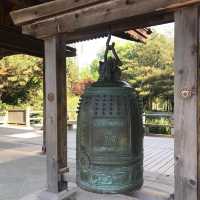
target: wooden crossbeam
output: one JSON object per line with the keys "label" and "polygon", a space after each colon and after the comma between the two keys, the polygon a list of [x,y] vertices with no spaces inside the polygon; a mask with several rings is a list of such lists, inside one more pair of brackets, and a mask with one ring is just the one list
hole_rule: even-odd
{"label": "wooden crossbeam", "polygon": [[[200,0],[142,0],[111,0],[109,1],[102,1],[102,3],[90,4],[87,6],[75,8],[70,11],[60,10],[56,15],[51,13],[51,12],[41,18],[38,17],[36,22],[32,23],[33,17],[30,21],[26,20],[27,25],[24,26],[23,31],[28,34],[32,35],[39,38],[43,38],[58,34],[59,33],[73,33],[78,31],[85,30],[92,27],[98,26],[102,26],[106,24],[108,30],[110,25],[120,20],[124,20],[124,22],[128,19],[134,19],[134,17],[137,17],[151,14],[152,15],[163,13],[173,12],[175,8],[197,3],[200,3]],[[25,9],[20,11],[13,12],[11,15],[15,24],[20,23],[16,20],[19,16],[23,16],[28,18],[27,13],[27,9],[30,12],[34,11],[37,12],[37,9],[42,8],[40,4],[35,11],[35,7]],[[57,10],[57,4],[61,1],[54,1],[54,10]],[[43,8],[49,9],[48,2]],[[134,26],[134,20],[132,20],[132,26]]]}
{"label": "wooden crossbeam", "polygon": [[[112,0],[78,0],[80,1],[74,0],[56,0],[58,1],[54,1],[42,4],[27,8],[15,11],[11,13],[11,15],[15,23],[15,24],[19,25],[20,24],[24,24],[36,21],[36,20],[40,20],[43,18],[45,18],[56,15],[74,11],[88,7],[92,6],[96,6],[99,4],[107,3]],[[168,5],[166,6],[165,4],[165,7],[169,8],[173,8],[179,6],[186,5],[190,3],[196,2],[196,0],[182,0],[176,1],[178,0],[174,1],[169,1]],[[132,3],[132,2],[137,4],[137,1],[134,1],[128,0],[126,4]],[[152,4],[156,4],[153,0],[149,1],[149,4],[154,3]]]}
{"label": "wooden crossbeam", "polygon": [[[13,54],[21,53],[39,57],[44,57],[44,43],[42,40],[38,39],[22,34],[20,31],[13,28],[2,26],[0,26],[0,48],[3,48],[9,50],[9,56],[13,51]],[[74,48],[66,46],[65,52],[67,57],[72,57],[76,56],[76,51]],[[3,55],[1,56],[6,56],[7,54]]]}
{"label": "wooden crossbeam", "polygon": [[24,24],[36,21],[36,20],[55,15],[73,11],[77,9],[79,9],[83,8],[87,6],[98,5],[96,4],[102,3],[106,1],[108,2],[110,0],[56,0],[58,1],[54,1],[46,3],[45,3],[31,7],[19,10],[12,12],[12,14],[11,15],[14,20],[15,24],[19,25],[20,24]]}
{"label": "wooden crossbeam", "polygon": [[110,23],[99,26],[96,26],[85,29],[78,31],[80,30],[70,33],[65,33],[66,42],[69,43],[86,40],[93,38],[103,37],[106,33],[111,32],[113,35],[118,36],[118,33],[122,31],[126,31],[127,30],[140,28],[169,23],[174,21],[174,17],[173,13],[168,13],[166,14],[160,14],[149,16],[143,16],[143,18],[137,17],[132,18],[124,20],[120,20],[111,24]]}

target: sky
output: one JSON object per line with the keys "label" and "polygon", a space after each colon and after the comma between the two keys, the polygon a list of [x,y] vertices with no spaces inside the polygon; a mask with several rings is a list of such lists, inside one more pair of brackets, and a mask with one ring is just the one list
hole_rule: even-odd
{"label": "sky", "polygon": [[[80,69],[87,66],[91,64],[91,63],[97,56],[97,55],[101,50],[105,48],[107,38],[100,38],[102,39],[98,39],[87,41],[74,44],[74,46],[77,50],[77,55],[76,59]],[[170,24],[161,25],[152,27],[151,28],[157,32],[163,34],[168,37],[170,38],[174,38],[174,23],[170,23]],[[119,39],[115,37],[112,37],[112,40],[116,42],[128,42],[125,40]]]}

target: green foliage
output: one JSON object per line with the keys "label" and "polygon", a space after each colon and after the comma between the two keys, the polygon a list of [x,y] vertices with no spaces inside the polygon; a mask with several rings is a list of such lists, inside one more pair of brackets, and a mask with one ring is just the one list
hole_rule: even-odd
{"label": "green foliage", "polygon": [[71,92],[71,90],[73,83],[77,81],[79,78],[79,71],[78,66],[74,58],[67,58],[66,62],[67,70],[67,83],[68,91]]}
{"label": "green foliage", "polygon": [[0,94],[2,103],[9,104],[7,105],[19,106],[28,104],[32,106],[35,106],[39,100],[42,93],[42,60],[38,58],[25,55],[16,55],[14,56],[6,57],[0,60],[0,71],[1,71],[5,72],[1,75],[0,82],[1,88],[1,92]]}
{"label": "green foliage", "polygon": [[[43,64],[42,59],[25,55],[16,55],[14,56],[6,57],[0,60],[0,74],[1,72],[0,82],[1,94],[0,92],[1,99],[0,106],[0,110],[5,110],[9,108],[25,108],[30,105],[34,110],[41,110],[43,105],[43,85],[42,76],[43,78],[42,72]],[[76,63],[74,59],[72,58],[66,60],[67,70],[67,83],[69,94],[68,98],[70,103],[72,95],[72,105],[74,101],[71,91],[71,87],[73,83],[78,80],[79,76],[78,68]],[[77,107],[74,104],[73,108]]]}
{"label": "green foliage", "polygon": [[79,69],[77,64],[74,58],[69,58],[66,60],[67,72],[67,88],[68,92],[67,93],[67,100],[68,118],[70,120],[76,120],[77,115],[75,111],[76,111],[79,99],[79,97],[73,94],[72,88],[74,83],[76,83],[79,79]]}
{"label": "green foliage", "polygon": [[95,82],[98,78],[99,76],[98,72],[99,62],[99,60],[98,59],[94,60],[91,64],[91,66],[88,66],[81,69],[80,74],[80,79],[83,80],[95,80]]}
{"label": "green foliage", "polygon": [[[163,35],[155,32],[150,37],[145,44],[141,43],[137,43],[129,42],[121,43],[119,42],[115,44],[118,55],[124,64],[128,64],[129,63],[134,64],[134,66],[151,67],[160,68],[164,68],[168,66],[170,67],[173,66],[173,41],[167,38]],[[96,71],[98,70],[98,66],[99,60],[103,60],[104,50],[103,48],[102,52],[98,52],[98,59],[94,60],[92,64],[90,66],[92,71],[96,69]]]}
{"label": "green foliage", "polygon": [[10,107],[6,104],[4,102],[3,104],[1,100],[0,103],[0,116],[1,114],[4,115],[5,113],[5,111]]}
{"label": "green foliage", "polygon": [[80,80],[89,79],[94,78],[92,75],[90,67],[86,67],[88,66],[85,67],[80,70]]}
{"label": "green foliage", "polygon": [[92,79],[96,81],[97,79],[98,81],[99,75],[98,71],[99,67],[99,60],[94,60],[91,65],[92,66],[90,70]]}
{"label": "green foliage", "polygon": [[167,106],[171,108],[166,110],[171,110],[173,106],[173,98],[174,91],[173,93],[174,77],[174,72],[172,67],[167,67],[162,69],[153,67],[130,67],[128,66],[126,70],[125,70],[123,74],[123,78],[127,80],[136,90],[143,99],[144,107],[145,105],[146,110],[152,110],[153,104],[153,102],[159,101],[164,103],[165,102],[169,102],[170,105]]}
{"label": "green foliage", "polygon": [[77,116],[76,109],[77,111],[77,106],[79,101],[79,97],[78,96],[74,96],[72,95],[68,97],[67,105],[68,109],[68,118],[71,120],[76,120]]}
{"label": "green foliage", "polygon": [[[25,108],[31,106],[33,110],[42,110],[43,104],[43,79],[42,81],[43,75],[43,64],[42,59],[25,55],[14,55],[16,56],[11,56],[3,58],[0,62],[0,89],[1,87],[0,96],[1,97],[0,104],[0,111],[16,108]],[[66,79],[67,77],[68,99],[68,109],[72,110],[76,110],[78,99],[78,97],[74,96],[71,91],[72,85],[75,82],[79,79],[79,73],[77,65],[75,59],[71,58],[66,60],[67,72]],[[71,118],[76,118],[75,113],[73,113]]]}
{"label": "green foliage", "polygon": [[159,34],[154,33],[151,36],[148,40],[146,44],[140,44],[134,45],[134,46],[131,52],[129,52],[129,59],[134,61],[140,66],[149,67],[162,68],[171,67],[173,64],[173,45],[172,41],[171,41],[164,36]]}
{"label": "green foliage", "polygon": [[145,120],[145,126],[149,128],[149,132],[155,134],[162,134],[160,133],[170,135],[171,133],[172,121],[170,117],[161,117],[147,116]]}
{"label": "green foliage", "polygon": [[147,117],[145,123],[148,124],[160,125],[164,125],[171,126],[171,119],[170,118],[162,117],[158,118],[152,117]]}
{"label": "green foliage", "polygon": [[152,126],[149,126],[149,132],[153,134],[157,134],[161,135],[159,134],[167,135],[171,135],[171,127],[167,126],[162,126],[158,125],[160,126],[153,125],[155,126],[150,125]]}

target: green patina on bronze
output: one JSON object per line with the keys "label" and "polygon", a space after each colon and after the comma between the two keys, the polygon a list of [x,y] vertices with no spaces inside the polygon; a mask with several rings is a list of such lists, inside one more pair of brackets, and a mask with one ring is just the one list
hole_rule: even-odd
{"label": "green patina on bronze", "polygon": [[143,183],[143,132],[141,111],[137,95],[132,91],[134,91],[129,84],[120,80],[121,73],[119,67],[118,68],[119,63],[118,59],[110,58],[101,63],[100,64],[100,76],[99,80],[86,90],[85,93],[80,100],[80,107],[78,113],[77,144],[77,183],[81,188],[98,193],[123,193],[125,192],[139,189]]}

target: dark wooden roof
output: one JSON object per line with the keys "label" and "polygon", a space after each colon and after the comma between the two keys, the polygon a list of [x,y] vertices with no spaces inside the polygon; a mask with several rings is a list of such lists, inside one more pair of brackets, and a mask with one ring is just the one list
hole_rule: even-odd
{"label": "dark wooden roof", "polygon": [[[23,37],[20,36],[21,32],[21,28],[14,25],[9,14],[11,11],[20,9],[51,1],[49,0],[1,0],[0,3],[0,35],[0,57],[12,54],[20,53],[25,53],[38,56],[42,56],[44,54],[40,51],[43,51],[43,46],[42,41],[29,37],[23,35]],[[151,32],[151,30],[146,28],[144,29],[138,29],[130,30],[123,32],[118,32],[114,33],[115,36],[128,40],[132,41],[141,42],[145,42]],[[107,34],[103,33],[99,33],[99,34],[94,36],[94,34],[90,35],[92,36],[85,39],[93,39],[101,37],[105,37]],[[18,41],[18,42],[13,45],[6,45],[6,43],[9,43],[12,37]],[[9,28],[9,39],[6,39],[7,35],[6,32]],[[22,47],[23,46],[21,50],[17,48],[17,44],[19,47],[21,43]],[[81,40],[74,40],[71,42],[77,42],[85,40],[83,39]],[[24,44],[27,39],[29,44]],[[1,31],[3,30],[5,26],[5,31]],[[28,49],[28,45],[30,45],[30,49],[29,47]],[[40,48],[38,51],[36,49]],[[33,48],[31,48],[32,45]]]}

